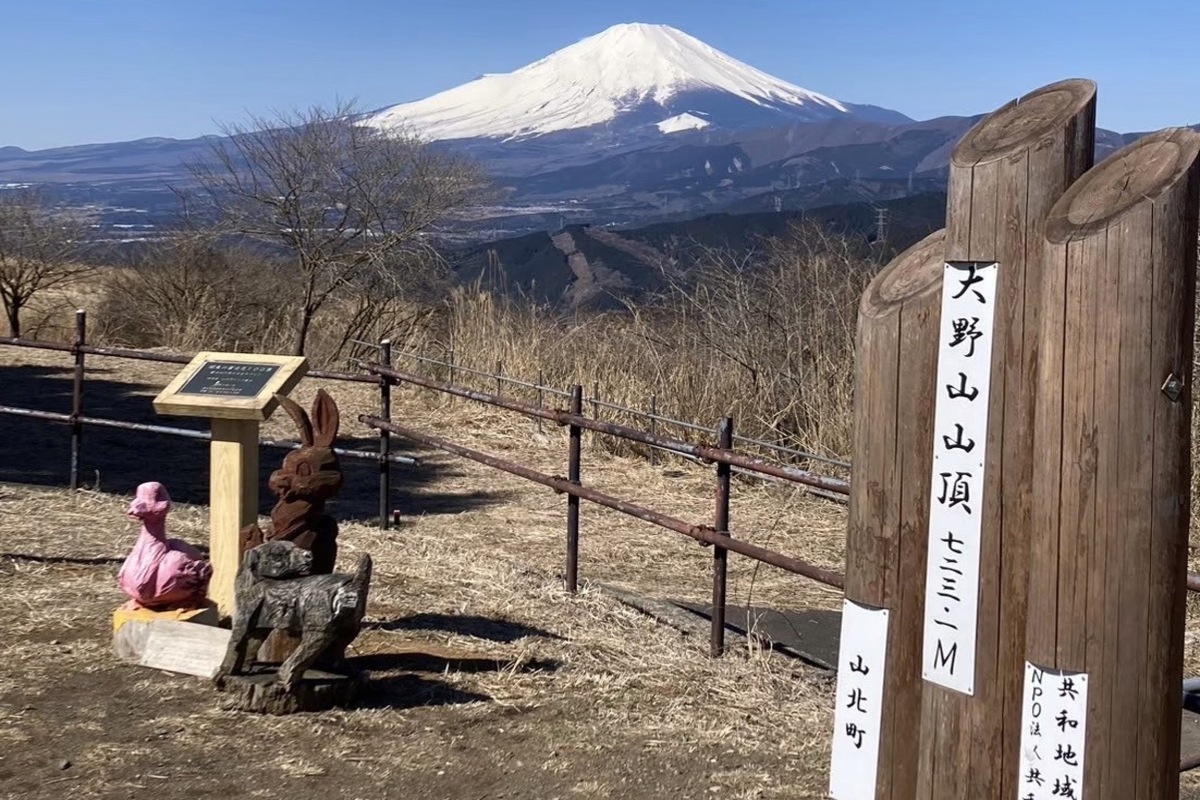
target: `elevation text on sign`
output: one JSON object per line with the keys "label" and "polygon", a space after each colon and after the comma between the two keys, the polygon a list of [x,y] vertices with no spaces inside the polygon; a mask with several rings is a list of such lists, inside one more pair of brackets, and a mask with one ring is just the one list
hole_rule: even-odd
{"label": "elevation text on sign", "polygon": [[980,546],[994,311],[998,266],[996,262],[948,262],[944,266],[936,395],[923,646],[923,675],[926,680],[969,695],[974,694],[974,685]]}

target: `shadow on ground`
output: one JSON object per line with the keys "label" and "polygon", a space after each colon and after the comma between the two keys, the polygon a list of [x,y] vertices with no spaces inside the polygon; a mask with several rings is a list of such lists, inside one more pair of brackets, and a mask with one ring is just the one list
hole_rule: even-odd
{"label": "shadow on ground", "polygon": [[456,615],[436,613],[420,613],[409,617],[375,622],[364,622],[364,629],[372,628],[385,631],[412,630],[438,631],[484,639],[496,642],[509,643],[532,636],[561,640],[560,635],[536,627],[510,621],[472,615]]}
{"label": "shadow on ground", "polygon": [[[162,482],[178,502],[202,504],[208,501],[208,442],[153,433],[90,427],[84,429],[80,461],[80,482],[97,491],[130,497],[138,484],[153,479]],[[66,424],[0,414],[0,481],[51,487],[65,487],[69,484],[70,432]],[[443,479],[458,474],[452,464],[427,458],[435,451],[411,446],[393,435],[392,452],[426,459],[419,467],[392,464],[392,488],[388,509],[400,509],[405,517],[460,513],[501,501],[505,494],[485,491],[445,492],[430,491]],[[85,390],[85,415],[204,431],[209,427],[205,420],[157,415],[145,393],[159,388],[115,379],[120,370],[89,367]],[[70,414],[72,402],[72,370],[68,368],[26,365],[0,368],[0,404]],[[328,504],[329,513],[341,521],[373,522],[378,519],[378,462],[342,457],[345,486],[340,495]],[[263,447],[260,454],[259,511],[266,515],[276,499],[266,489],[268,474],[279,466],[287,450]],[[377,439],[339,436],[337,447],[375,451]]]}
{"label": "shadow on ground", "polygon": [[513,669],[519,672],[554,672],[562,665],[553,659],[536,659],[517,663],[507,658],[474,653],[442,651],[430,652],[415,649],[411,651],[377,653],[359,656],[349,659],[354,667],[371,673],[386,672],[416,672],[438,674],[448,671],[470,673],[496,672]]}
{"label": "shadow on ground", "polygon": [[509,658],[451,646],[419,642],[403,644],[396,650],[359,655],[348,659],[349,666],[355,671],[369,676],[368,688],[357,705],[369,708],[405,708],[419,706],[438,706],[490,701],[490,697],[477,692],[463,690],[448,683],[428,676],[443,676],[454,673],[480,673],[510,671],[525,673],[549,673],[559,670],[561,663],[552,659],[513,660]]}
{"label": "shadow on ground", "polygon": [[441,681],[428,679],[412,673],[380,677],[372,676],[367,688],[354,705],[360,709],[389,709],[396,710],[426,706],[445,706],[492,701],[491,697],[481,693],[457,688]]}

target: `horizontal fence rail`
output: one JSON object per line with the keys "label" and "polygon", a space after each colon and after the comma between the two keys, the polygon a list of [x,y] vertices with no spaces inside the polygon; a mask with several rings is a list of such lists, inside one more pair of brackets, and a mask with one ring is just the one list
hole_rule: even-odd
{"label": "horizontal fence rail", "polygon": [[385,430],[549,487],[560,493],[572,495],[685,535],[709,545],[715,545],[839,589],[844,588],[843,576],[792,557],[733,538],[733,534],[719,534],[712,527],[695,525],[580,485],[561,477],[551,476],[501,458],[491,455],[369,415],[360,415],[359,420],[374,428]]}
{"label": "horizontal fence rail", "polygon": [[[491,372],[463,366],[450,361],[446,361],[410,352],[394,351],[393,355],[410,359],[419,363],[442,367],[448,370],[451,376],[457,371],[490,380],[531,389],[543,393],[570,398],[570,393],[557,388],[510,377],[498,372]],[[675,426],[688,430],[709,433],[710,429],[702,425],[658,414],[652,398],[652,409],[648,411],[605,401],[596,396],[588,398],[584,401],[596,408],[604,408],[644,419]],[[734,434],[733,439],[734,444],[748,444],[805,460],[814,461],[849,470],[851,466],[847,461],[789,447],[760,439]]]}
{"label": "horizontal fence rail", "polygon": [[[849,493],[849,481],[706,444],[686,441],[541,405],[537,405],[395,369],[389,363],[398,355],[461,372],[537,390],[540,394],[571,399],[573,393],[392,349],[386,341],[377,346],[383,363],[373,361],[359,362],[366,374],[316,369],[307,371],[306,377],[378,385],[381,390],[381,412],[390,417],[390,386],[394,383],[407,383],[504,409],[574,429],[583,429],[632,441],[702,463],[727,465],[742,473],[803,485],[817,495],[844,499]],[[362,415],[361,419],[380,433],[379,452],[336,448],[338,456],[380,462],[380,527],[388,527],[387,497],[390,492],[390,476],[385,464],[421,465],[420,459],[391,453],[387,437],[391,432],[517,475],[570,495],[628,514],[702,541],[838,588],[842,587],[843,575],[715,532],[710,526],[696,526],[556,477],[547,475],[395,424],[384,416]],[[81,413],[82,356],[89,355],[175,364],[187,364],[194,356],[86,344],[83,337],[85,314],[78,312],[76,341],[72,344],[0,336],[0,345],[70,353],[76,357],[76,411],[68,414],[0,405],[0,414],[71,425],[75,432],[86,426],[145,432],[203,440],[212,438],[206,431],[86,416]],[[586,402],[640,416],[650,421],[711,433],[699,425],[590,398]],[[847,462],[735,435],[731,439],[840,467],[850,467]],[[283,440],[261,440],[260,445],[280,449],[297,449],[299,443]],[[72,441],[72,488],[76,487],[78,432]],[[1200,593],[1200,573],[1187,573],[1187,590]]]}
{"label": "horizontal fence rail", "polygon": [[[70,414],[4,406],[0,406],[0,415],[17,416],[61,423],[151,433],[208,441],[213,437],[209,431],[84,416],[76,417]],[[334,447],[333,451],[340,457],[356,458],[376,461],[380,459],[380,453]],[[278,449],[297,450],[302,447],[300,442],[287,440],[259,439],[260,446]],[[386,459],[392,463],[414,466],[421,466],[418,459],[400,455],[388,455]]]}
{"label": "horizontal fence rail", "polygon": [[692,443],[650,433],[626,426],[597,420],[480,391],[456,386],[430,378],[400,371],[374,362],[365,362],[363,368],[375,374],[539,418],[561,425],[572,425],[624,439],[654,446],[664,450],[696,458],[706,463],[722,463],[843,495],[849,492],[849,484],[846,480],[824,476],[797,468],[771,462],[733,451],[707,445]]}

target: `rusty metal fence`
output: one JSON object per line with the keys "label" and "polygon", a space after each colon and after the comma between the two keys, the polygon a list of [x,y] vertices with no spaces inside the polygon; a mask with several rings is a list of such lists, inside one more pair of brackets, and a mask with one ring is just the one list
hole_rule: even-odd
{"label": "rusty metal fence", "polygon": [[[516,387],[536,395],[539,405],[544,405],[546,396],[569,399],[570,392],[546,384],[543,373],[539,371],[536,381],[527,381],[505,374],[503,362],[497,362],[494,371],[471,368],[457,362],[452,349],[443,360],[412,352],[393,350],[393,357],[406,359],[446,375],[446,383],[454,384],[457,375],[472,376],[489,385],[494,383],[497,395],[504,395],[503,387]],[[659,426],[678,429],[690,433],[711,434],[711,428],[692,422],[660,414],[658,394],[650,394],[643,409],[602,400],[602,384],[593,380],[591,394],[584,394],[583,403],[592,407],[592,417],[600,419],[602,409],[642,422],[651,433],[656,433]],[[731,447],[740,445],[762,451],[782,461],[823,464],[847,472],[851,465],[847,461],[762,439],[734,433]],[[373,349],[378,346],[372,343],[355,340],[355,344]],[[650,446],[649,457],[653,464],[658,450]]]}
{"label": "rusty metal fence", "polygon": [[[578,588],[579,504],[582,499],[689,537],[713,549],[711,654],[717,656],[724,650],[727,557],[732,552],[821,583],[835,589],[843,589],[843,574],[738,538],[729,528],[729,501],[734,473],[787,482],[824,497],[847,497],[849,481],[736,451],[733,418],[725,418],[714,428],[711,441],[689,441],[583,415],[584,395],[580,384],[564,392],[535,383],[521,382],[528,387],[567,400],[567,408],[556,408],[462,386],[393,368],[391,342],[377,344],[378,360],[360,362],[363,373],[311,370],[307,376],[321,379],[376,384],[379,388],[379,414],[360,414],[359,420],[378,433],[378,451],[337,448],[339,456],[376,461],[379,465],[379,527],[387,528],[390,520],[391,464],[421,465],[418,459],[391,453],[392,434],[526,479],[567,495],[564,584],[571,593]],[[554,476],[402,425],[391,419],[392,386],[408,384],[521,414],[538,422],[548,422],[568,429],[567,476]],[[582,482],[582,436],[584,430],[629,441],[715,467],[715,505],[711,524],[694,524],[590,488]],[[211,438],[207,431],[85,416],[86,356],[186,364],[191,356],[86,344],[86,314],[79,310],[74,341],[70,344],[0,337],[0,345],[71,353],[74,359],[71,414],[0,405],[0,414],[69,425],[71,429],[69,483],[73,490],[79,486],[79,460],[85,427],[93,426],[203,440]],[[298,441],[260,440],[262,446],[289,449],[299,448]],[[1200,574],[1187,574],[1187,589],[1200,592]],[[686,422],[684,428],[704,430]],[[799,450],[791,454],[813,457]],[[673,424],[681,421],[658,417]]]}
{"label": "rusty metal fence", "polygon": [[[71,353],[74,361],[72,381],[72,412],[68,414],[18,407],[0,405],[0,415],[15,416],[66,424],[71,428],[68,484],[72,490],[79,488],[79,458],[82,447],[84,427],[99,427],[203,440],[211,439],[211,432],[183,428],[88,416],[83,413],[87,355],[113,358],[177,364],[187,364],[193,356],[162,353],[140,350],[87,345],[86,340],[86,312],[79,310],[76,314],[75,336],[72,344],[32,340],[10,337],[0,337],[0,345]],[[377,460],[383,458],[391,463],[419,465],[418,460],[405,456],[396,456],[336,447],[335,452],[342,457]],[[364,375],[311,369],[307,375],[318,378],[376,384],[376,379]],[[300,442],[264,438],[259,445],[279,449],[300,449]]]}
{"label": "rusty metal fence", "polygon": [[[380,387],[378,415],[360,415],[360,420],[379,433],[378,451],[337,448],[338,455],[379,462],[379,526],[387,529],[390,517],[391,463],[419,465],[419,460],[390,452],[392,434],[540,483],[568,496],[564,587],[573,593],[578,587],[579,503],[583,499],[690,537],[713,549],[713,603],[711,652],[717,656],[724,648],[726,577],[726,559],[731,551],[841,590],[842,574],[737,538],[729,529],[729,497],[734,472],[793,483],[830,497],[846,497],[848,481],[734,451],[733,419],[723,420],[715,433],[715,442],[692,442],[583,416],[583,388],[541,393],[569,399],[568,409],[558,409],[531,403],[392,369],[391,343],[384,341],[377,345],[379,360],[363,363],[362,373],[310,370],[307,376],[321,379],[374,384]],[[520,413],[539,422],[551,422],[569,429],[568,476],[553,476],[398,424],[391,419],[391,388],[402,382]],[[581,482],[583,430],[627,440],[716,467],[716,506],[712,524],[693,524],[589,488]],[[92,345],[86,342],[86,313],[77,311],[75,339],[71,344],[0,337],[0,345],[71,353],[74,361],[71,413],[0,405],[0,414],[69,425],[71,431],[68,485],[77,490],[84,427],[99,427],[204,440],[212,438],[206,431],[85,415],[87,356],[182,364],[189,362],[192,356]],[[262,446],[291,449],[300,447],[298,441],[260,440]]]}

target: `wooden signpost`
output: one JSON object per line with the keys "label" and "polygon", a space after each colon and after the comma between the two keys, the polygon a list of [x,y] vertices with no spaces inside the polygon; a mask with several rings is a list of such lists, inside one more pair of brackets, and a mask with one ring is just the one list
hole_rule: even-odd
{"label": "wooden signpost", "polygon": [[[831,793],[836,800],[1031,800],[1066,797],[1100,800],[1170,800],[1178,796],[1180,693],[1189,515],[1191,394],[1198,221],[1200,217],[1200,133],[1174,128],[1141,138],[1092,169],[1096,87],[1089,81],[1064,81],[1038,90],[996,111],[969,132],[952,152],[946,228],[899,257],[873,280],[860,305],[855,394],[855,439],[847,549],[846,597],[852,614],[887,613],[887,623],[843,634],[846,657],[840,658]],[[877,684],[853,673],[860,651],[886,666]],[[865,693],[875,693],[881,717],[850,713]],[[876,725],[878,737],[858,736],[864,724]]]}
{"label": "wooden signpost", "polygon": [[[1045,86],[995,111],[965,135],[952,152],[948,187],[946,251],[947,262],[997,262],[990,365],[983,366],[990,388],[987,408],[978,410],[986,444],[986,459],[974,485],[978,562],[977,585],[960,587],[976,594],[973,619],[974,657],[955,669],[971,677],[971,693],[949,682],[922,682],[921,753],[916,797],[928,800],[1015,798],[1019,753],[1020,706],[1023,695],[1027,581],[1029,567],[1030,503],[1036,454],[1033,442],[1034,398],[1038,390],[1036,332],[1042,309],[1042,244],[1048,210],[1093,163],[1097,87],[1089,80],[1070,80]],[[918,635],[935,622],[940,607],[926,608]],[[931,498],[931,508],[948,507],[954,496]],[[934,429],[935,442],[955,431]],[[947,535],[929,528],[929,542]],[[939,382],[938,391],[948,396],[951,390]]]}
{"label": "wooden signpost", "polygon": [[221,617],[232,616],[234,600],[233,581],[240,562],[239,531],[258,519],[258,436],[260,422],[267,420],[276,407],[275,393],[287,394],[308,371],[305,357],[211,352],[198,353],[152,402],[158,414],[210,418],[212,429],[210,453],[210,558],[214,571],[209,587],[209,598],[216,603]]}
{"label": "wooden signpost", "polygon": [[[945,231],[936,232],[900,255],[874,279],[861,299],[858,318],[856,379],[854,397],[855,433],[847,547],[846,600],[891,611],[885,642],[874,645],[886,654],[881,697],[881,730],[872,750],[834,748],[834,759],[849,758],[849,763],[835,763],[831,778],[846,772],[877,771],[875,785],[891,787],[878,797],[913,798],[916,786],[921,706],[921,629],[932,452],[934,391],[940,296],[944,259]],[[871,800],[877,795],[844,791],[844,782],[830,781],[834,800]],[[835,740],[847,737],[845,727],[835,727]],[[839,678],[847,663],[839,657]],[[839,694],[839,707],[850,701]]]}
{"label": "wooden signpost", "polygon": [[[1032,418],[1036,358],[1033,337],[1025,332],[1039,318],[1040,242],[1047,210],[1092,163],[1096,87],[1091,81],[1075,80],[1048,85],[999,109],[970,131],[952,151],[946,231],[927,240],[925,256],[903,255],[880,274],[866,292],[860,312],[855,398],[856,434],[847,553],[847,598],[891,610],[877,798],[891,800],[947,800],[1004,798],[1015,785],[1024,647],[1029,501],[1033,459]],[[966,396],[986,397],[986,407],[964,411]],[[978,355],[966,358],[972,342]],[[947,285],[956,297],[943,297]]]}
{"label": "wooden signpost", "polygon": [[[1169,800],[1178,796],[1183,635],[1190,507],[1192,379],[1197,221],[1200,216],[1200,133],[1174,128],[1142,137],[1092,169],[1049,211],[1045,241],[1044,308],[1039,327],[1041,363],[1034,446],[1041,457],[1035,464],[1027,646],[1028,669],[1077,673],[1076,688],[1087,678],[1086,715],[1071,715],[1087,751],[1080,796],[1095,800]],[[1040,777],[1063,764],[1052,741],[1021,775],[1021,796],[1050,797],[1029,775],[1035,769]]]}

